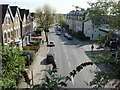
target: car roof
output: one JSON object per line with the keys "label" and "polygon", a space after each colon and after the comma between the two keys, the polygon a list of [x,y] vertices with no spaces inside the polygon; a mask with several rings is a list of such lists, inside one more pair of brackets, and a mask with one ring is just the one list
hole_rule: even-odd
{"label": "car roof", "polygon": [[48,53],[47,56],[53,56],[53,54],[52,53]]}

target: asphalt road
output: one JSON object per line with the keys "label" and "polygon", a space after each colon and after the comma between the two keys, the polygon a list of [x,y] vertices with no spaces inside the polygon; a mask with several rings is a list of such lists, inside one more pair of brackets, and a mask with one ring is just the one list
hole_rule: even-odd
{"label": "asphalt road", "polygon": [[[65,76],[69,75],[70,71],[71,71],[76,68],[76,67],[82,63],[83,63],[87,61],[91,61],[89,57],[85,54],[85,50],[87,50],[87,48],[80,48],[79,49],[78,44],[82,44],[82,42],[79,42],[75,39],[71,40],[67,40],[63,35],[63,33],[60,34],[62,35],[56,35],[54,28],[51,28],[49,34],[49,41],[54,41],[55,43],[55,47],[50,47],[50,53],[54,53],[55,54],[55,58],[58,69],[58,74],[64,76]],[[81,72],[77,73],[75,77],[71,79],[73,80],[72,81],[68,81],[67,84],[68,84],[67,88],[90,88],[90,86],[88,86],[87,87],[86,82],[90,82],[93,79],[94,75],[95,74],[91,73],[91,69],[92,71],[96,70],[96,66],[94,65],[92,66],[88,66],[84,68]]]}

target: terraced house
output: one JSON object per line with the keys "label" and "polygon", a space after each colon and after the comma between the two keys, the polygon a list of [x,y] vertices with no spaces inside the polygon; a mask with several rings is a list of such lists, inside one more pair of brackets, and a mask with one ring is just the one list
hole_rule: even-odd
{"label": "terraced house", "polygon": [[21,18],[21,29],[22,33],[21,31],[22,41],[24,43],[22,43],[24,47],[25,45],[26,47],[27,43],[28,45],[31,40],[31,34],[33,30],[33,26],[32,22],[30,18],[30,15],[29,10],[21,9],[19,7]]}
{"label": "terraced house", "polygon": [[33,30],[33,22],[30,18],[30,14],[28,8],[27,10],[25,9],[21,9],[17,6],[10,6],[7,4],[2,4],[4,5],[0,5],[1,13],[0,12],[1,18],[0,16],[1,20],[0,18],[1,22],[0,25],[0,43],[4,46],[8,46],[14,43],[15,44],[16,44],[21,50],[23,45],[24,46],[28,44],[29,42],[30,40],[31,42],[31,34]]}
{"label": "terraced house", "polygon": [[20,23],[21,19],[19,10],[18,6],[10,6],[10,8],[12,12],[12,14],[14,18],[13,22],[14,24],[14,34],[12,34],[14,38],[14,42],[18,47],[22,49],[22,44],[21,31]]}
{"label": "terraced house", "polygon": [[9,46],[14,40],[14,35],[13,37],[14,30],[13,32],[14,26],[13,19],[14,19],[10,8],[9,5],[5,4],[6,5],[0,5],[0,8],[2,12],[0,13],[2,14],[1,21],[2,22],[0,26],[0,31],[1,31],[0,35],[1,37],[1,41],[2,45],[7,46]]}

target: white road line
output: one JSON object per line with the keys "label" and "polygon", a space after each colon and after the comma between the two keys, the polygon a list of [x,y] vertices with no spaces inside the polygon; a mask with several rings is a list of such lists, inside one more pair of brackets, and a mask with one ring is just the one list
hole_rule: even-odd
{"label": "white road line", "polygon": [[70,69],[71,71],[71,65],[69,61],[68,62]]}
{"label": "white road line", "polygon": [[[74,86],[74,81],[73,76],[71,77],[72,81],[72,82]],[[72,70],[71,67],[71,65],[69,61],[68,62],[70,69],[71,70]]]}
{"label": "white road line", "polygon": [[68,60],[68,55],[66,53],[66,57]]}
{"label": "white road line", "polygon": [[66,50],[65,48],[65,52],[66,54]]}

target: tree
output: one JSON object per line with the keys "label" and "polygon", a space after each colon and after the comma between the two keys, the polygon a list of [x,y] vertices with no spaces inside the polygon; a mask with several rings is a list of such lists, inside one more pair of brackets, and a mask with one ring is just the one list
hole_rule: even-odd
{"label": "tree", "polygon": [[108,27],[115,28],[120,28],[120,23],[119,25],[120,19],[119,20],[120,15],[120,11],[119,13],[120,9],[120,3],[118,2],[111,2],[104,0],[94,3],[92,3],[88,2],[88,4],[92,7],[88,9],[89,14],[88,15],[89,19],[93,20],[92,21],[92,23],[93,25],[98,27],[99,26],[103,24],[107,24],[110,26]]}
{"label": "tree", "polygon": [[[105,44],[105,39],[107,43],[108,42],[109,42],[111,38],[112,36],[113,38],[114,32],[113,34],[114,29],[118,29],[119,31],[120,25],[120,2],[112,2],[105,0],[100,1],[95,3],[90,3],[88,4],[92,7],[88,9],[89,13],[88,15],[89,19],[91,19],[93,25],[98,27],[103,24],[108,24],[112,31],[111,31],[105,35],[101,36],[99,39],[98,43],[101,45],[101,44]],[[118,53],[118,57],[119,55],[120,50],[119,49],[115,51],[111,51],[107,48],[103,48],[105,49],[104,52],[96,56],[97,59],[99,59],[94,62],[97,64],[105,64],[105,67],[110,66],[108,70],[102,71],[96,71],[95,73],[95,77],[90,83],[91,87],[93,85],[98,88],[99,87],[106,87],[104,86],[112,80],[117,79],[119,80],[120,79],[119,74],[120,76],[120,62],[119,58],[113,57],[115,56],[111,54],[114,53]],[[113,82],[112,84],[119,89],[120,87],[120,85],[119,81],[115,81],[117,82]],[[111,67],[113,68],[110,68]]]}
{"label": "tree", "polygon": [[36,21],[40,26],[41,27],[42,27],[45,32],[46,40],[48,45],[48,34],[47,36],[48,32],[47,34],[48,28],[50,28],[52,23],[53,24],[54,23],[55,9],[54,9],[48,5],[46,3],[44,6],[36,9],[35,17]]}
{"label": "tree", "polygon": [[60,25],[65,26],[66,26],[66,22],[65,19],[60,19],[59,22]]}

